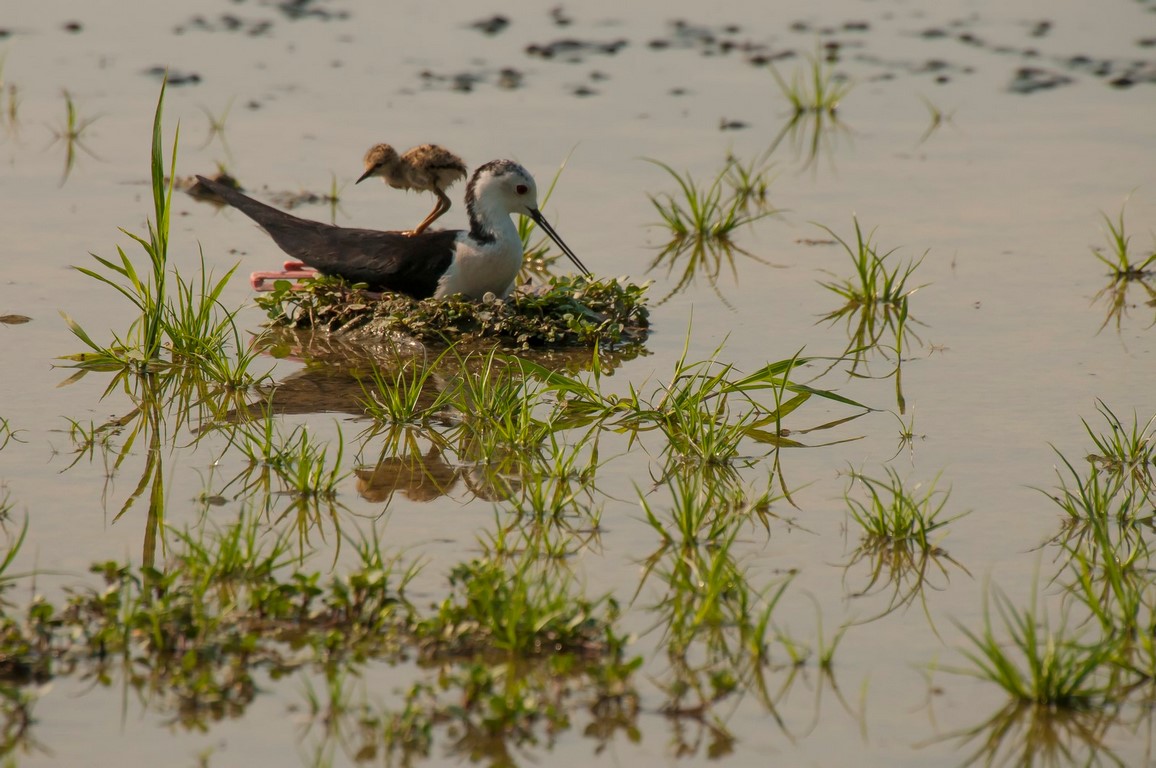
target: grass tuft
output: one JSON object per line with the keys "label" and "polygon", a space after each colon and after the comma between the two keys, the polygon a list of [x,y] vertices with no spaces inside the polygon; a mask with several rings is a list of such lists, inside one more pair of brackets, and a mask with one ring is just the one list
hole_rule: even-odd
{"label": "grass tuft", "polygon": [[[894,469],[887,467],[887,479],[873,479],[857,472],[851,471],[852,486],[844,493],[852,517],[868,538],[894,545],[914,544],[923,554],[935,550],[931,535],[962,515],[944,519],[940,516],[950,493],[937,491],[934,481],[924,491],[917,486],[909,491]],[[856,484],[862,487],[866,494],[865,502],[853,497],[849,493]]]}
{"label": "grass tuft", "polygon": [[684,175],[661,161],[646,158],[647,161],[663,169],[677,184],[681,193],[680,199],[668,193],[647,196],[661,217],[662,223],[678,241],[707,242],[728,242],[737,229],[774,213],[773,209],[758,210],[754,213],[746,213],[750,203],[758,201],[760,194],[765,201],[766,182],[759,177],[755,168],[742,166],[733,158],[729,158],[723,168],[707,186],[700,186],[688,172]]}
{"label": "grass tuft", "polygon": [[1114,281],[1142,280],[1152,276],[1150,268],[1156,263],[1156,250],[1145,256],[1134,256],[1131,251],[1131,236],[1125,232],[1124,209],[1122,205],[1120,212],[1114,222],[1106,213],[1100,212],[1107,229],[1108,248],[1092,248],[1093,253],[1099,261],[1107,266]]}
{"label": "grass tuft", "polygon": [[[1035,590],[1028,608],[1018,609],[1002,591],[992,587],[984,598],[984,628],[980,634],[963,625],[958,625],[972,645],[964,654],[975,664],[970,674],[994,682],[1019,701],[1049,708],[1072,710],[1093,708],[1105,702],[1111,693],[1102,677],[1116,649],[1116,643],[1111,641],[1083,643],[1080,635],[1069,628],[1067,612],[1062,615],[1059,627],[1053,630],[1047,614],[1039,609]],[[1002,630],[1001,637],[997,637],[991,609],[992,599]]]}
{"label": "grass tuft", "polygon": [[887,305],[898,308],[904,304],[908,298],[923,286],[908,287],[908,282],[927,254],[914,261],[910,261],[905,265],[889,269],[885,262],[897,249],[881,254],[873,241],[874,230],[865,236],[856,217],[854,218],[855,242],[850,244],[828,227],[819,225],[840,243],[851,259],[855,270],[855,277],[832,282],[823,282],[823,286],[843,298],[849,306],[866,306]]}
{"label": "grass tuft", "polygon": [[1086,421],[1082,422],[1096,450],[1085,458],[1099,472],[1124,479],[1133,494],[1138,497],[1151,497],[1156,490],[1156,413],[1141,426],[1134,412],[1130,428],[1126,426],[1103,401],[1097,400],[1096,407],[1108,424],[1108,433],[1096,433]]}
{"label": "grass tuft", "polygon": [[221,310],[219,297],[237,267],[232,268],[218,281],[204,267],[203,253],[198,280],[187,281],[177,273],[175,291],[169,292],[169,245],[171,206],[180,130],[176,129],[166,182],[162,124],[165,87],[162,83],[153,121],[150,170],[153,216],[149,219],[147,237],[121,230],[140,246],[147,257],[146,270],[140,271],[122,247],[117,247],[119,259],[108,259],[92,254],[101,269],[75,267],[77,271],[115,290],[135,307],[139,315],[124,335],[115,334],[111,344],[100,344],[66,313],[61,313],[72,332],[91,351],[67,357],[83,369],[126,370],[144,373],[179,367],[199,369],[230,388],[243,388],[256,383],[246,370],[256,356],[256,350],[245,351],[235,321],[236,311]]}
{"label": "grass tuft", "polygon": [[813,113],[835,114],[840,103],[852,89],[853,85],[842,77],[834,73],[833,68],[829,67],[821,56],[808,54],[806,66],[796,67],[788,83],[774,66],[770,66],[770,71],[783,95],[787,98],[796,116]]}

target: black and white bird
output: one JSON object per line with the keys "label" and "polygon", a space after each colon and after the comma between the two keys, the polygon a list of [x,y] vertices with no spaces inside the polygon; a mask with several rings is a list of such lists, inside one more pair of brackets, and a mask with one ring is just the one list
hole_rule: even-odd
{"label": "black and white bird", "polygon": [[414,147],[400,154],[389,144],[379,143],[370,148],[365,156],[365,170],[355,184],[372,177],[381,177],[388,186],[397,189],[434,192],[437,197],[437,202],[431,211],[414,230],[402,233],[412,236],[421,234],[438,218],[450,209],[452,203],[444,190],[467,176],[467,167],[460,157],[439,145],[425,144]]}
{"label": "black and white bird", "polygon": [[[591,274],[538,210],[536,183],[528,170],[511,160],[495,160],[478,167],[468,182],[465,198],[469,230],[427,230],[417,235],[334,226],[293,216],[251,198],[234,189],[198,176],[202,184],[259,224],[295,262],[286,264],[286,270],[305,265],[319,272],[366,284],[371,290],[399,292],[416,298],[461,296],[482,300],[488,293],[504,299],[512,292],[524,259],[523,245],[511,215],[529,216],[588,278]],[[266,280],[308,277],[314,273],[300,270],[277,273],[252,273],[253,288],[260,290]]]}

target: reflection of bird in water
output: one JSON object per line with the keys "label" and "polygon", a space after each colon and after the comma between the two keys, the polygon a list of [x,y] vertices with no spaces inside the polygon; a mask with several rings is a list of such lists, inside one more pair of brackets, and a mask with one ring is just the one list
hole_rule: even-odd
{"label": "reflection of bird in water", "polygon": [[373,146],[365,155],[365,170],[356,183],[371,177],[381,177],[391,188],[418,191],[432,191],[437,197],[437,202],[432,210],[414,230],[402,233],[411,236],[420,235],[438,218],[450,209],[452,203],[444,191],[453,184],[466,177],[467,169],[461,158],[441,146],[430,144],[424,144],[410,149],[400,155],[392,146],[382,143]]}
{"label": "reflection of bird in water", "polygon": [[449,465],[442,456],[441,449],[434,444],[424,455],[417,452],[384,458],[372,469],[355,469],[358,493],[369,502],[388,502],[396,491],[401,491],[405,497],[413,501],[426,502],[448,494],[457,483],[460,470]]}
{"label": "reflection of bird in water", "polygon": [[[296,260],[324,274],[339,276],[352,283],[365,283],[369,289],[393,291],[421,299],[461,295],[478,301],[491,293],[503,299],[512,292],[524,258],[523,243],[511,216],[517,214],[527,216],[543,229],[586,276],[591,275],[538,210],[536,182],[525,168],[509,160],[494,160],[476,169],[467,186],[466,199],[470,230],[433,230],[409,237],[401,233],[339,227],[295,217],[203,177],[198,177],[202,184],[263,227],[280,248]],[[250,276],[254,289],[261,290],[268,279],[293,279],[312,276],[313,272],[288,270],[282,273],[260,272]]]}
{"label": "reflection of bird in water", "polygon": [[516,474],[510,473],[511,469],[521,468],[506,468],[506,472],[498,471],[491,467],[476,465],[460,472],[466,487],[474,497],[487,501],[496,502],[509,500],[519,492],[523,486],[521,478]]}

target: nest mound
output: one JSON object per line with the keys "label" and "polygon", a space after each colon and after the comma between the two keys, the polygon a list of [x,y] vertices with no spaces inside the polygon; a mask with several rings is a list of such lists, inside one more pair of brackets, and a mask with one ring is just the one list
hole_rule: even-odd
{"label": "nest mound", "polygon": [[295,289],[286,281],[278,281],[269,295],[256,297],[257,304],[267,311],[273,326],[318,329],[361,337],[406,337],[425,342],[492,339],[517,348],[595,346],[607,347],[644,341],[650,327],[645,299],[646,284],[637,285],[621,280],[592,280],[582,277],[552,277],[540,290],[518,290],[505,301],[494,298],[477,302],[459,298],[418,300],[396,293],[374,294],[333,277],[319,277]]}

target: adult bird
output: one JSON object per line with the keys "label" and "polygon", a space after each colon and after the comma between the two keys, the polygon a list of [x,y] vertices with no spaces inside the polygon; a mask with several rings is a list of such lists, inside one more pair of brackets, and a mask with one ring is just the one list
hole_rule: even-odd
{"label": "adult bird", "polygon": [[[417,298],[463,296],[479,300],[491,293],[503,299],[512,292],[524,258],[523,245],[511,215],[526,215],[542,228],[587,278],[591,274],[538,210],[536,182],[525,168],[511,160],[495,160],[478,167],[468,182],[465,197],[469,230],[428,230],[416,235],[341,227],[302,219],[259,202],[234,189],[199,176],[199,180],[222,199],[258,223],[289,256],[319,272],[366,284],[371,290],[399,292]],[[258,290],[266,279],[305,277],[310,273],[254,273],[250,280]]]}
{"label": "adult bird", "polygon": [[467,169],[461,158],[441,146],[430,144],[424,144],[410,149],[400,155],[391,145],[382,143],[372,146],[365,156],[365,170],[355,184],[372,177],[381,177],[387,185],[396,189],[434,192],[437,197],[437,202],[432,210],[414,230],[404,233],[412,236],[421,234],[438,218],[450,209],[452,203],[444,191],[452,184],[466,177]]}

